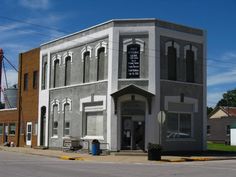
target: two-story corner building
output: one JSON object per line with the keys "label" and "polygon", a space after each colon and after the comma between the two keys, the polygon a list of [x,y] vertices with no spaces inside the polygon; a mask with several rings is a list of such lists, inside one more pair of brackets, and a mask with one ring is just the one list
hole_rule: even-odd
{"label": "two-story corner building", "polygon": [[[194,150],[205,150],[206,101],[206,33],[202,30],[153,19],[129,19],[127,20],[112,20],[41,45],[40,58],[39,114],[38,118],[39,128],[38,145],[50,147],[62,147],[64,139],[71,138],[88,141],[95,139],[106,145],[107,149],[113,151],[147,149],[148,143],[161,143],[165,151]],[[166,117],[161,130],[157,120],[158,111],[166,111]]]}

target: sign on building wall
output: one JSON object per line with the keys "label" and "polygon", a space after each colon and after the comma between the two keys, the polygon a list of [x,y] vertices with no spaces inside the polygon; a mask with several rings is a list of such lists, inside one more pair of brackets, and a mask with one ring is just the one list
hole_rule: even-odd
{"label": "sign on building wall", "polygon": [[140,76],[140,46],[136,44],[132,44],[134,45],[129,45],[127,48],[127,78],[139,78]]}

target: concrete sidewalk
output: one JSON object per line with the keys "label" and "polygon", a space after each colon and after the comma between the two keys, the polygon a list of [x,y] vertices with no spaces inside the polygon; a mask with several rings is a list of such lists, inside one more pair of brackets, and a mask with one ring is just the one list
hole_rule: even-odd
{"label": "concrete sidewalk", "polygon": [[150,163],[173,162],[203,161],[218,160],[229,160],[236,159],[236,156],[229,157],[227,156],[219,156],[221,157],[213,156],[183,156],[162,156],[162,160],[160,161],[149,161],[147,160],[147,156],[128,156],[130,155],[122,156],[107,155],[105,156],[93,156],[89,154],[83,153],[68,152],[64,152],[59,150],[53,150],[47,149],[45,150],[37,149],[22,147],[8,147],[0,146],[0,150],[4,151],[22,153],[27,154],[44,156],[57,158],[65,160],[77,160],[91,162],[100,162],[121,163],[143,163],[145,164]]}

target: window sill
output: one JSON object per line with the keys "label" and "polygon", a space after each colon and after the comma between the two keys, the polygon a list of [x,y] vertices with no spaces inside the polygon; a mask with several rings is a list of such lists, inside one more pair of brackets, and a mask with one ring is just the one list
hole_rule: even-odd
{"label": "window sill", "polygon": [[58,139],[58,136],[52,136],[51,139]]}
{"label": "window sill", "polygon": [[95,139],[100,140],[104,140],[104,137],[102,136],[85,136],[80,139],[85,140],[91,140]]}
{"label": "window sill", "polygon": [[182,141],[192,142],[197,141],[195,139],[191,138],[177,138],[175,139],[166,139],[166,142],[184,142]]}
{"label": "window sill", "polygon": [[69,136],[63,136],[62,139],[71,139],[71,136],[67,135]]}
{"label": "window sill", "polygon": [[10,134],[7,136],[13,137],[16,135],[14,134]]}

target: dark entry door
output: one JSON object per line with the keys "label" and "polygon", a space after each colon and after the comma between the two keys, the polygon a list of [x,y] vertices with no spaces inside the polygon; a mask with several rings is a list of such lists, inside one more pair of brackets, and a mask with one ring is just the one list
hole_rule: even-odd
{"label": "dark entry door", "polygon": [[122,140],[121,138],[122,141],[121,142],[121,148],[124,150],[128,150],[132,149],[132,117],[127,117],[123,116],[122,119],[122,130],[121,134],[122,138],[121,136]]}
{"label": "dark entry door", "polygon": [[133,139],[132,143],[133,141],[132,149],[137,150],[144,150],[145,138],[145,126],[144,121],[134,121],[133,124]]}

